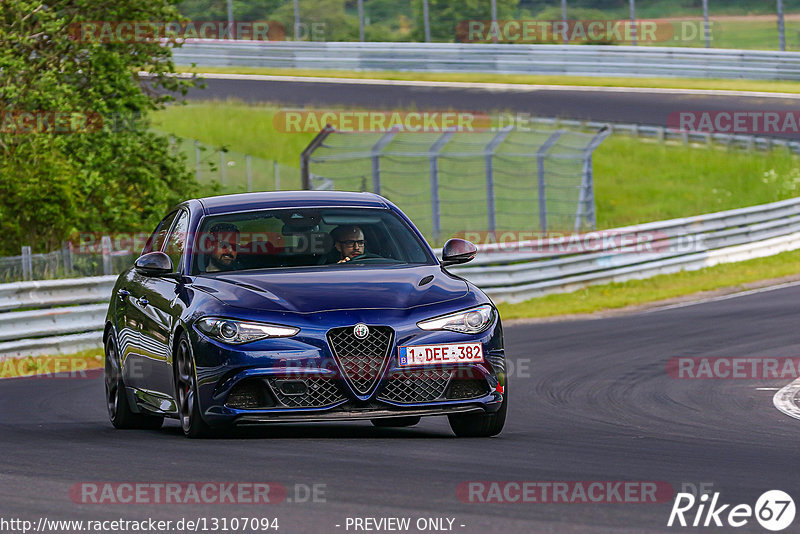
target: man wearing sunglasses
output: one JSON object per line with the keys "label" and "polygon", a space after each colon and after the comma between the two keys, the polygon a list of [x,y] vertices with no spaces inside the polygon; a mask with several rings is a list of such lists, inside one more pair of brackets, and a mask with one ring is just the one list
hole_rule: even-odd
{"label": "man wearing sunglasses", "polygon": [[334,241],[334,245],[340,256],[338,263],[343,263],[349,261],[353,258],[365,254],[365,247],[366,245],[363,231],[357,226],[339,226],[330,233]]}

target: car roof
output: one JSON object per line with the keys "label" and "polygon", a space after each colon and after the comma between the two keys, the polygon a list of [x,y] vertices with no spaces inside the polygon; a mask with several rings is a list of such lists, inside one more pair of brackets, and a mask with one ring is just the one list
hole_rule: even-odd
{"label": "car roof", "polygon": [[207,215],[262,209],[317,207],[353,207],[390,208],[389,202],[374,193],[335,191],[279,191],[277,192],[261,192],[225,195],[198,199],[202,205]]}

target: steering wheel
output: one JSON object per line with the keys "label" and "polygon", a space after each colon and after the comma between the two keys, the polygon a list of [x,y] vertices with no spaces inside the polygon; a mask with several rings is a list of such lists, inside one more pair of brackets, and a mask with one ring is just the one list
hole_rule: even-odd
{"label": "steering wheel", "polygon": [[377,254],[367,252],[358,256],[355,256],[345,263],[351,263],[355,262],[364,263],[369,263],[375,260],[384,260],[387,259]]}

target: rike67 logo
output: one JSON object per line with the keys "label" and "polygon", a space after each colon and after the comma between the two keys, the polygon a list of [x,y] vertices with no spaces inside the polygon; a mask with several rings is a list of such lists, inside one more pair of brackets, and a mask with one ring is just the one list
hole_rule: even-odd
{"label": "rike67 logo", "polygon": [[737,528],[747,525],[753,518],[764,528],[770,531],[782,531],[792,524],[795,517],[795,504],[791,496],[780,490],[771,490],[762,494],[757,500],[753,508],[748,504],[723,504],[720,500],[720,493],[716,491],[713,495],[703,494],[697,499],[692,493],[677,493],[670,515],[667,526],[694,527],[720,527],[727,526]]}

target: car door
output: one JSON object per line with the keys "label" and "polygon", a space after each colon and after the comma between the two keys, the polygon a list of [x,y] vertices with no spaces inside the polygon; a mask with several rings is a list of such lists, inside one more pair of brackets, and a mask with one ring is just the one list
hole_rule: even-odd
{"label": "car door", "polygon": [[[180,297],[182,286],[177,277],[160,277],[146,277],[142,282],[142,293],[148,303],[141,308],[142,318],[142,344],[149,357],[148,389],[155,393],[162,394],[171,398],[174,387],[171,369],[172,345],[171,335],[174,330],[175,324],[181,314],[184,305]],[[181,273],[181,263],[186,241],[190,214],[185,210],[180,210],[161,249],[170,256],[173,266],[173,273]]]}
{"label": "car door", "polygon": [[[118,294],[120,298],[122,324],[126,325],[119,333],[120,345],[124,346],[123,353],[126,362],[124,378],[127,385],[139,389],[146,390],[151,389],[154,380],[152,375],[159,370],[158,361],[163,358],[163,350],[151,341],[154,337],[144,332],[153,328],[153,308],[149,305],[151,300],[149,277],[131,269]],[[163,248],[170,230],[178,214],[176,210],[166,216],[160,223],[143,252],[159,251]]]}

